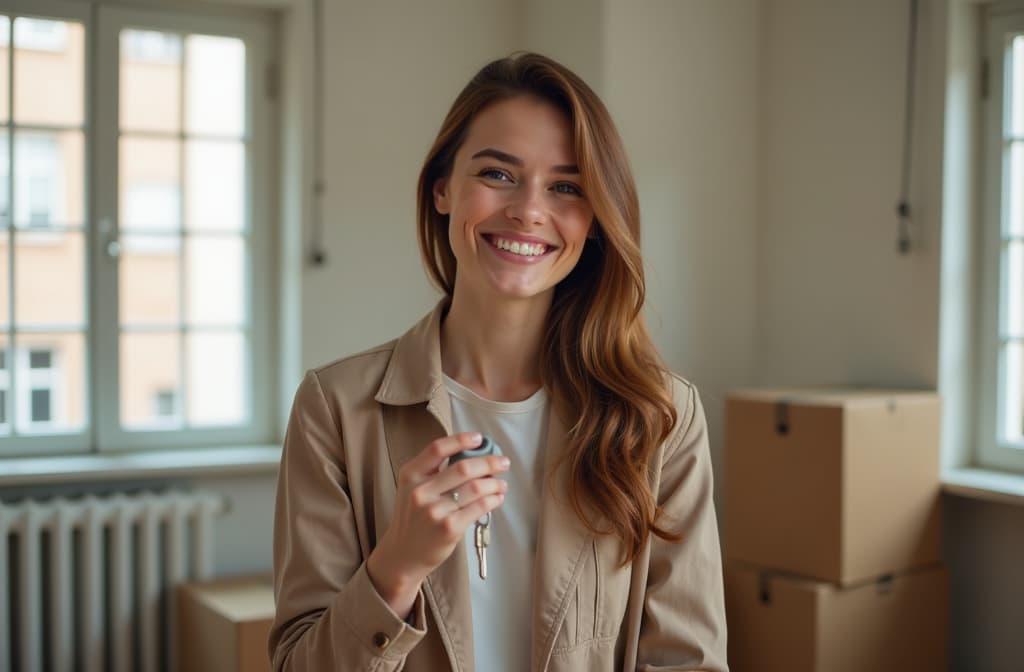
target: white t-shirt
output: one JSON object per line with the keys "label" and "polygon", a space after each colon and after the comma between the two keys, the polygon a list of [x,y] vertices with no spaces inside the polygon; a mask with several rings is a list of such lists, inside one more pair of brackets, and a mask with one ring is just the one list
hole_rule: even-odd
{"label": "white t-shirt", "polygon": [[490,437],[510,460],[510,469],[501,476],[509,485],[503,504],[492,516],[487,554],[488,571],[486,580],[480,580],[474,538],[474,524],[467,529],[465,543],[469,565],[475,665],[475,670],[519,672],[530,668],[533,577],[537,525],[543,478],[543,444],[546,437],[549,407],[546,391],[542,388],[527,399],[519,402],[496,402],[484,398],[445,375],[445,381],[451,400],[454,432],[478,431]]}

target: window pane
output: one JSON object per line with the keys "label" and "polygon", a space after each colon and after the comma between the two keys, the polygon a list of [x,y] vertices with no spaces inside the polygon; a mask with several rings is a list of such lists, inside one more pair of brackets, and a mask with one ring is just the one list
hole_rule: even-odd
{"label": "window pane", "polygon": [[180,426],[180,413],[170,414],[159,413],[154,401],[159,395],[169,392],[175,395],[180,387],[181,337],[177,331],[156,333],[123,333],[120,340],[120,408],[121,424],[127,428],[139,430],[165,429]]}
{"label": "window pane", "polygon": [[7,349],[8,343],[6,334],[0,334],[0,436],[5,436],[10,434],[10,427],[9,418],[11,417],[10,406],[10,371],[7,364],[10,360],[10,355]]}
{"label": "window pane", "polygon": [[243,323],[244,311],[244,251],[243,240],[237,236],[209,238],[194,236],[186,241],[187,280],[187,324],[200,326],[223,325],[238,326]]}
{"label": "window pane", "polygon": [[[85,399],[85,347],[83,333],[32,334],[18,333],[15,340],[15,348],[17,365],[15,405],[16,430],[20,433],[31,434],[79,431],[84,427],[86,414]],[[49,367],[36,367],[32,364],[42,364],[48,357]]]}
{"label": "window pane", "polygon": [[122,138],[120,149],[120,228],[147,231],[180,229],[181,210],[180,205],[180,142],[175,140],[161,140],[134,138]]}
{"label": "window pane", "polygon": [[186,38],[187,88],[187,113],[186,132],[191,133],[241,137],[244,132],[245,52],[244,44],[240,39],[199,35],[191,35]]}
{"label": "window pane", "polygon": [[14,220],[17,227],[44,228],[56,225],[82,226],[84,221],[84,164],[83,133],[78,131],[58,132],[33,132],[15,132],[14,171],[15,205]]}
{"label": "window pane", "polygon": [[10,181],[9,162],[10,158],[8,140],[8,131],[5,129],[0,131],[0,228],[5,228],[9,226],[10,220]]}
{"label": "window pane", "polygon": [[1006,242],[1006,252],[1004,257],[1006,285],[1004,297],[1006,308],[1006,314],[1005,327],[1007,336],[1024,336],[1024,243],[1017,241]]}
{"label": "window pane", "polygon": [[84,28],[78,23],[30,18],[14,18],[14,104],[15,122],[22,124],[46,124],[80,126],[84,118]]}
{"label": "window pane", "polygon": [[9,16],[0,16],[0,123],[4,123],[8,121],[9,105],[9,73],[8,66],[11,22]]}
{"label": "window pane", "polygon": [[187,164],[187,181],[186,198],[187,210],[186,225],[188,229],[201,231],[218,230],[240,231],[243,226],[245,148],[242,142],[189,141],[186,146]]}
{"label": "window pane", "polygon": [[1011,53],[1010,66],[1012,70],[1009,79],[1011,83],[1011,122],[1010,133],[1014,135],[1024,135],[1024,36],[1015,36],[1011,44]]}
{"label": "window pane", "polygon": [[15,318],[17,326],[22,329],[41,326],[79,326],[84,324],[84,240],[82,232],[25,232],[15,234]]}
{"label": "window pane", "polygon": [[144,130],[176,133],[181,130],[181,77],[182,45],[180,36],[163,32],[128,29],[121,32],[120,47],[120,127],[124,130],[135,131]]}
{"label": "window pane", "polygon": [[176,327],[180,322],[180,258],[181,238],[176,235],[130,235],[122,238],[122,249],[119,272],[120,322],[126,326],[154,326]]}
{"label": "window pane", "polygon": [[188,387],[187,391],[188,421],[190,425],[225,425],[240,424],[246,420],[245,398],[243,392],[245,385],[245,338],[238,332],[220,333],[190,333],[188,339]]}
{"label": "window pane", "polygon": [[7,330],[10,318],[9,285],[9,270],[10,256],[9,258],[8,232],[0,230],[0,328]]}

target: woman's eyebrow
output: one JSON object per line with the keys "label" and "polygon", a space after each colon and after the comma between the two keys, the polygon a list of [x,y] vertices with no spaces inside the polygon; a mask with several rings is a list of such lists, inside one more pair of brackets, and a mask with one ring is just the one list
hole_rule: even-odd
{"label": "woman's eyebrow", "polygon": [[[471,160],[483,157],[490,157],[502,162],[518,167],[522,167],[524,163],[522,159],[502,151],[491,148],[485,148],[472,155]],[[570,164],[565,165],[556,165],[551,168],[552,172],[564,174],[579,174],[578,166]]]}

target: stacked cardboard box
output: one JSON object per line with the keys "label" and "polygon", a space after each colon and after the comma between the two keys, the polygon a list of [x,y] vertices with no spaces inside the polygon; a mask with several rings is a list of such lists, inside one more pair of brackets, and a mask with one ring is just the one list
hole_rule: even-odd
{"label": "stacked cardboard box", "polygon": [[940,401],[934,393],[882,390],[792,389],[736,391],[727,398],[725,427],[726,479],[725,569],[730,662],[734,672],[839,672],[875,669],[940,672],[947,668],[948,580],[941,562],[939,460]]}
{"label": "stacked cardboard box", "polygon": [[270,576],[253,576],[183,584],[177,590],[178,610],[178,672],[269,672],[270,666],[267,641],[274,612],[274,598]]}

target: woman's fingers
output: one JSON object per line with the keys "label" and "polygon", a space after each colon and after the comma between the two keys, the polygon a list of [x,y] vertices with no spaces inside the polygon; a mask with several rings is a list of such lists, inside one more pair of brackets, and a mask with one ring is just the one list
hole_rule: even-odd
{"label": "woman's fingers", "polygon": [[503,502],[505,496],[504,492],[500,492],[483,496],[453,513],[448,519],[453,530],[463,531],[476,520],[499,507]]}
{"label": "woman's fingers", "polygon": [[479,478],[466,482],[451,490],[443,492],[439,499],[446,514],[472,506],[480,499],[490,495],[497,494],[504,495],[507,491],[508,485],[506,481],[493,478]]}
{"label": "woman's fingers", "polygon": [[414,486],[424,481],[437,472],[444,460],[462,451],[478,447],[482,441],[482,436],[476,432],[464,432],[434,440],[404,465],[400,469],[399,476],[400,484]]}
{"label": "woman's fingers", "polygon": [[434,493],[448,492],[460,487],[464,483],[505,472],[509,467],[509,461],[507,457],[501,456],[490,456],[463,460],[447,467],[420,486]]}

